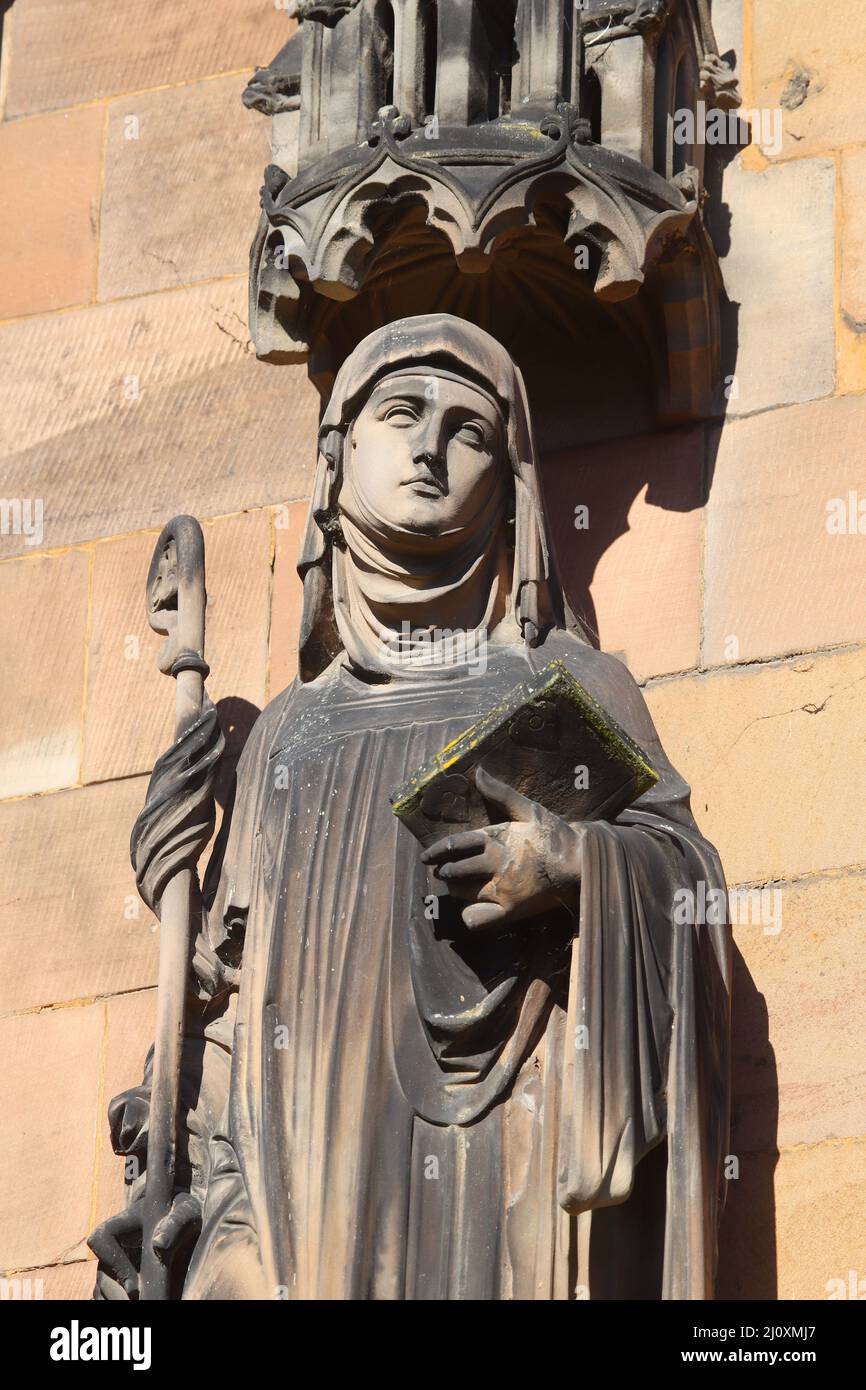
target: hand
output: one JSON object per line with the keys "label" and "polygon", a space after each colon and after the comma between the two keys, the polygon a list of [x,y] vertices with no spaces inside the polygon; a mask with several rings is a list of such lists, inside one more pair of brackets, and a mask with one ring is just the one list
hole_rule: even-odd
{"label": "hand", "polygon": [[[139,1272],[144,1204],[143,1200],[145,1177],[142,1167],[132,1189],[132,1199],[126,1208],[100,1225],[88,1238],[88,1244],[100,1261],[94,1298],[109,1300],[136,1300],[139,1296]],[[120,1155],[133,1155],[144,1163],[146,1158],[150,1113],[150,1075],[152,1064],[152,1050],[145,1065],[145,1082],[113,1097],[108,1110],[111,1139],[114,1152]],[[190,1248],[201,1230],[201,1204],[197,1196],[180,1190],[174,1196],[170,1210],[155,1226],[152,1244],[162,1260],[171,1264],[181,1251]]]}
{"label": "hand", "polygon": [[[140,1276],[136,1261],[140,1259],[142,1237],[144,1202],[140,1199],[131,1203],[126,1210],[108,1219],[88,1237],[87,1243],[99,1260],[95,1297],[99,1300],[137,1300],[140,1292]],[[198,1197],[188,1192],[179,1192],[174,1196],[170,1210],[154,1227],[153,1246],[162,1261],[170,1265],[181,1250],[189,1250],[201,1231],[202,1209]]]}
{"label": "hand", "polygon": [[508,816],[507,822],[446,837],[424,851],[421,857],[454,896],[467,899],[472,905],[462,911],[463,922],[470,930],[498,926],[563,907],[576,914],[579,893],[581,828],[569,824],[478,767],[475,774],[476,785],[489,807]]}
{"label": "hand", "polygon": [[150,1096],[150,1084],[143,1084],[131,1088],[112,1098],[107,1109],[112,1147],[115,1154],[143,1156],[146,1152],[149,1126]]}

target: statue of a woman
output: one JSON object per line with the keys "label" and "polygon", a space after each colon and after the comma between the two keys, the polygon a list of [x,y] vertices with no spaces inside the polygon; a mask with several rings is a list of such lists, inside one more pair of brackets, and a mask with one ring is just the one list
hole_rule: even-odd
{"label": "statue of a woman", "polygon": [[[728,1124],[729,938],[725,924],[681,924],[673,907],[677,891],[724,890],[719,861],[691,818],[688,787],[666,759],[640,691],[622,663],[591,648],[564,602],[548,548],[526,396],[518,369],[489,334],[447,314],[405,320],[370,334],[340,369],[321,427],[319,468],[299,565],[305,591],[298,679],[261,714],[241,758],[230,827],[204,881],[194,970],[197,990],[185,1053],[181,1188],[157,1238],[175,1260],[175,1288],[184,1298],[435,1299],[703,1298],[711,1296]],[[660,782],[613,823],[562,821],[505,784],[478,773],[491,828],[454,836],[425,851],[392,813],[388,797],[426,760],[553,657],[561,660],[646,752]],[[141,894],[157,909],[167,864],[195,863],[207,831],[195,834],[219,745],[213,710],[157,764],[132,846]],[[135,1294],[139,1179],[126,1212],[95,1234],[103,1295]],[[117,1151],[146,1157],[148,1072],[143,1085],[114,1100],[110,1114]]]}

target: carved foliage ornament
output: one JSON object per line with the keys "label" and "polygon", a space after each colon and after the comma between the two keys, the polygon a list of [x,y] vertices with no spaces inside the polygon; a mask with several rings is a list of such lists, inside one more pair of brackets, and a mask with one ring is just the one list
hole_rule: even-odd
{"label": "carved foliage ornament", "polygon": [[[327,287],[331,297],[357,294],[382,250],[375,228],[375,210],[386,198],[392,207],[424,203],[427,225],[447,240],[462,271],[481,272],[499,243],[519,229],[534,226],[536,207],[560,206],[565,216],[564,242],[575,254],[576,268],[592,271],[595,294],[611,303],[633,295],[643,281],[645,272],[671,238],[684,236],[698,208],[695,189],[686,185],[686,192],[639,168],[631,189],[623,179],[623,161],[611,152],[579,142],[573,109],[563,106],[546,125],[541,152],[507,164],[489,164],[471,188],[448,163],[430,160],[422,139],[413,138],[395,108],[385,108],[356,160],[356,169],[336,185],[314,184],[301,191],[274,165],[267,172],[262,195],[264,214],[256,291],[259,301],[276,292],[284,301],[281,326],[292,341],[284,347],[302,357],[309,349],[301,308],[302,286],[312,282]],[[304,269],[296,281],[293,268]]]}

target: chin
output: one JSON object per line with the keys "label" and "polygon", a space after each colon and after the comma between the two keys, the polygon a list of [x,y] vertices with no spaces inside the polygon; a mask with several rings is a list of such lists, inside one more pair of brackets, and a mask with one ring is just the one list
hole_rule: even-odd
{"label": "chin", "polygon": [[439,505],[434,501],[427,505],[414,505],[401,520],[401,524],[407,529],[421,535],[438,535],[444,530],[448,529],[451,524],[451,518],[445,515]]}

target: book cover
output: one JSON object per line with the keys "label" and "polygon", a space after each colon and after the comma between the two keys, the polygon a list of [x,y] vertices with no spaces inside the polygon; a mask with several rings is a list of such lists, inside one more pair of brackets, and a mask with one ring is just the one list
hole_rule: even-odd
{"label": "book cover", "polygon": [[425,847],[448,834],[485,827],[491,822],[482,797],[475,787],[474,770],[478,766],[566,820],[613,819],[659,779],[644,752],[589,693],[561,661],[555,660],[531,679],[515,688],[482,718],[447,745],[390,797],[393,811]]}

